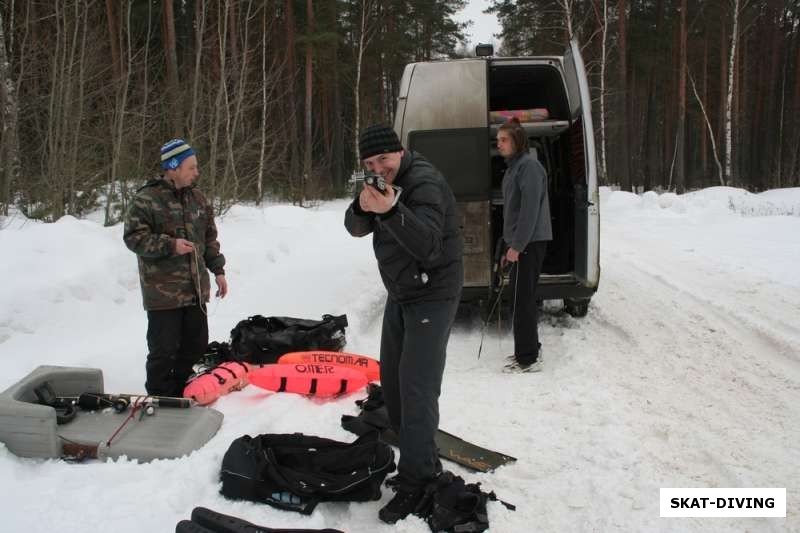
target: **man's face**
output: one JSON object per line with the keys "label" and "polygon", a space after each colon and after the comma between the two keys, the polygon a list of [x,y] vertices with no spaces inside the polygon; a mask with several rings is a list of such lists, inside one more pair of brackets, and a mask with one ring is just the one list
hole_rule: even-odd
{"label": "man's face", "polygon": [[505,158],[511,157],[515,151],[515,147],[514,142],[509,132],[503,130],[499,130],[497,134],[497,148],[501,155]]}
{"label": "man's face", "polygon": [[177,168],[169,173],[170,176],[173,180],[176,188],[179,189],[190,186],[199,175],[199,169],[196,156],[192,155],[183,160]]}
{"label": "man's face", "polygon": [[380,175],[385,179],[387,183],[392,183],[397,175],[402,159],[404,151],[399,151],[375,155],[363,160],[363,165],[369,172]]}

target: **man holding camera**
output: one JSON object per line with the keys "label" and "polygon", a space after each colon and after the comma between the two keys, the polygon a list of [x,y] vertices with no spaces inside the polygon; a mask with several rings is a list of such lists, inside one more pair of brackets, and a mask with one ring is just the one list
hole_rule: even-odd
{"label": "man holding camera", "polygon": [[146,365],[146,390],[149,395],[182,397],[186,381],[208,344],[208,326],[205,306],[210,296],[209,270],[215,274],[218,297],[225,297],[228,291],[224,270],[225,258],[220,252],[212,207],[201,192],[193,185],[199,174],[197,159],[192,148],[183,139],[173,139],[161,147],[161,161],[162,175],[149,181],[139,189],[130,206],[125,220],[124,241],[127,247],[137,255],[143,301],[148,318],[147,341],[149,352]]}
{"label": "man holding camera", "polygon": [[418,510],[426,486],[441,470],[435,438],[439,420],[438,402],[445,362],[447,344],[459,301],[463,282],[462,241],[453,192],[440,172],[420,154],[404,150],[395,132],[386,125],[374,125],[364,130],[359,141],[360,156],[369,175],[358,196],[348,208],[345,217],[345,227],[352,236],[360,237],[373,233],[373,246],[383,283],[388,293],[383,318],[380,355],[382,388],[391,423],[399,434],[400,459],[394,485],[396,496],[378,513],[382,521],[393,523]]}

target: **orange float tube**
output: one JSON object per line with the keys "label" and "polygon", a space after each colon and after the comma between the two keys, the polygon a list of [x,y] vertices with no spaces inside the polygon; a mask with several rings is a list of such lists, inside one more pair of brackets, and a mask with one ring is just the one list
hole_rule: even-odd
{"label": "orange float tube", "polygon": [[368,381],[380,381],[380,363],[375,359],[368,356],[350,353],[329,351],[303,351],[286,353],[278,359],[278,364],[330,364],[353,369],[362,373],[367,377]]}

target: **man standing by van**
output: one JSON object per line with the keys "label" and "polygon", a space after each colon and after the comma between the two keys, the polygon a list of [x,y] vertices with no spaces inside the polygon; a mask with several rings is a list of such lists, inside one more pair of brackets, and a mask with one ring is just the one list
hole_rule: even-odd
{"label": "man standing by van", "polygon": [[359,141],[360,157],[370,177],[346,212],[345,227],[352,236],[360,237],[373,233],[373,246],[383,283],[388,293],[383,319],[380,358],[382,387],[391,422],[399,434],[400,457],[394,487],[396,494],[390,502],[380,510],[379,516],[384,522],[393,523],[419,510],[425,487],[441,470],[435,438],[439,420],[438,400],[445,363],[446,347],[458,305],[463,282],[462,244],[453,192],[439,171],[420,154],[404,150],[395,132],[386,125],[374,125],[364,130]]}
{"label": "man standing by van", "polygon": [[123,238],[127,247],[137,255],[143,302],[148,318],[147,341],[149,351],[146,364],[146,388],[148,395],[183,396],[184,387],[194,365],[203,354],[208,344],[208,326],[205,303],[209,300],[210,288],[208,269],[214,273],[219,297],[224,298],[228,291],[224,270],[225,258],[221,253],[212,208],[204,196],[193,184],[199,175],[197,159],[192,148],[183,139],[174,139],[162,146],[160,160],[164,174],[147,182],[136,194],[127,213]]}
{"label": "man standing by van", "polygon": [[538,161],[528,153],[528,137],[517,118],[513,118],[500,127],[497,134],[497,146],[500,153],[506,160],[507,167],[502,184],[504,204],[503,213],[504,218],[503,239],[508,247],[503,259],[511,265],[511,281],[513,313],[514,351],[503,371],[509,372],[536,372],[542,370],[541,347],[538,337],[538,309],[535,295],[548,241],[552,241],[552,235],[546,171]]}

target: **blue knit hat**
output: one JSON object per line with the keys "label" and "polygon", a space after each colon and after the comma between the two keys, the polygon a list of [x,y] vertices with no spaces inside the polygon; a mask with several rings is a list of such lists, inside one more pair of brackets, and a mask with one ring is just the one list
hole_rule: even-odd
{"label": "blue knit hat", "polygon": [[179,138],[168,141],[161,147],[160,152],[161,168],[165,170],[173,170],[179,167],[183,160],[191,156],[195,153],[191,147],[185,140]]}

